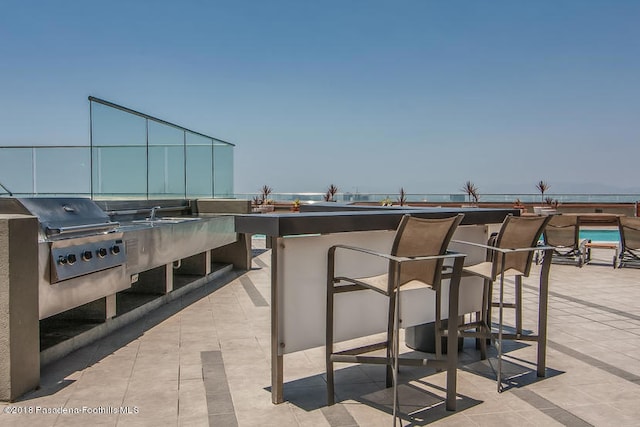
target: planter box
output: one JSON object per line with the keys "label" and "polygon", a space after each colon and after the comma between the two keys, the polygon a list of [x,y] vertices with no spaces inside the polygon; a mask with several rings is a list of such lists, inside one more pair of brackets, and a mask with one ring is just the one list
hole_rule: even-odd
{"label": "planter box", "polygon": [[273,205],[263,205],[256,207],[252,208],[252,212],[257,213],[262,213],[273,212],[275,208],[275,206]]}

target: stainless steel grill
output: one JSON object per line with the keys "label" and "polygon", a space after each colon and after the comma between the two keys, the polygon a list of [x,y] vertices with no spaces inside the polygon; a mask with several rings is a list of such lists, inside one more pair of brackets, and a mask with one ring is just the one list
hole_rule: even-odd
{"label": "stainless steel grill", "polygon": [[126,278],[125,266],[126,262],[126,250],[123,233],[116,230],[120,223],[111,221],[108,215],[90,199],[78,198],[2,198],[0,202],[0,213],[10,213],[29,214],[37,217],[40,225],[38,246],[39,256],[38,265],[40,278],[39,282],[40,318],[44,318],[115,293],[130,286],[130,282]]}

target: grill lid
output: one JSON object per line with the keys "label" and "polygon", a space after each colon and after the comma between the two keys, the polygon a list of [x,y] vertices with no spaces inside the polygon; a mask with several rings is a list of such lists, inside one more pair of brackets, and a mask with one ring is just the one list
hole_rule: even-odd
{"label": "grill lid", "polygon": [[[85,198],[20,198],[15,200],[25,211],[15,213],[27,213],[37,217],[46,236],[53,236],[67,234],[86,234],[110,231],[116,228],[119,224],[111,221],[109,217],[93,200]],[[20,206],[13,206],[13,210],[19,210]]]}

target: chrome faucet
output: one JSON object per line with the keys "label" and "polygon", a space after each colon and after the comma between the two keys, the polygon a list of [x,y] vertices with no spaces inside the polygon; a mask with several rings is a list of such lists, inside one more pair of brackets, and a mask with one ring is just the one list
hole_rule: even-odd
{"label": "chrome faucet", "polygon": [[161,206],[155,206],[151,208],[150,214],[149,221],[155,221],[156,219],[156,213],[160,208],[161,210]]}

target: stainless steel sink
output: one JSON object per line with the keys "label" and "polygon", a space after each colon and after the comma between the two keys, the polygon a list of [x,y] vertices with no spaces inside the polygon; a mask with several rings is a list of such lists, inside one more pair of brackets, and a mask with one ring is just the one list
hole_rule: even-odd
{"label": "stainless steel sink", "polygon": [[127,252],[127,276],[145,271],[219,247],[235,242],[237,238],[233,216],[191,217],[157,217],[153,220],[136,220],[121,224],[117,231],[123,232],[123,239],[126,244]]}

